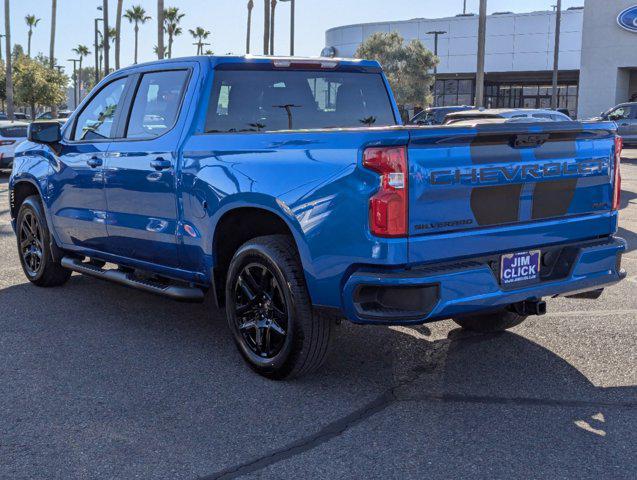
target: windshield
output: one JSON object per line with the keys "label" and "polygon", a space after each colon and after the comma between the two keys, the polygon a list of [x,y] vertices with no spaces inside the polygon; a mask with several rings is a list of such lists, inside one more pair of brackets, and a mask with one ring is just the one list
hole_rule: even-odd
{"label": "windshield", "polygon": [[216,72],[207,118],[206,131],[210,133],[227,132],[251,132],[311,129],[388,126],[396,124],[391,102],[381,74],[357,72],[330,72],[269,70],[265,71],[222,70]]}

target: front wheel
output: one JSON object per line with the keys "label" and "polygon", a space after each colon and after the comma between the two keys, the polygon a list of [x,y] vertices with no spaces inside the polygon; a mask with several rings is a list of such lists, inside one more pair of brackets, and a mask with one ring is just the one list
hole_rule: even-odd
{"label": "front wheel", "polygon": [[312,372],[320,367],[327,354],[331,331],[331,321],[318,315],[312,308],[302,269],[295,246],[289,237],[282,235],[271,235],[250,240],[237,250],[230,264],[226,284],[226,310],[228,323],[240,352],[252,369],[263,376],[277,380],[295,377]]}
{"label": "front wheel", "polygon": [[514,327],[526,320],[527,316],[519,314],[508,309],[493,312],[480,314],[468,315],[455,318],[453,320],[464,329],[477,332],[488,333],[500,332]]}
{"label": "front wheel", "polygon": [[71,271],[62,267],[59,262],[54,261],[51,251],[50,234],[42,206],[37,196],[30,196],[24,200],[19,209],[16,224],[16,233],[19,256],[23,270],[29,281],[38,286],[45,287],[59,286],[65,283],[71,275]]}

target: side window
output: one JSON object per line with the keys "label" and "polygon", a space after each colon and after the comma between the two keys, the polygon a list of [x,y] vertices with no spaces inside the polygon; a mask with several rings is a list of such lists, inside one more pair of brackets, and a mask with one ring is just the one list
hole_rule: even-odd
{"label": "side window", "polygon": [[159,136],[171,129],[176,121],[178,115],[182,97],[185,89],[188,72],[183,70],[147,73],[143,75],[136,94],[127,129],[126,138],[135,139],[151,139]]}
{"label": "side window", "polygon": [[629,107],[619,107],[609,113],[609,119],[614,121],[619,120],[627,119],[631,117],[631,111]]}
{"label": "side window", "polygon": [[102,89],[88,104],[79,116],[76,123],[73,140],[94,140],[111,138],[114,133],[113,126],[119,103],[128,78],[122,78],[114,81]]}

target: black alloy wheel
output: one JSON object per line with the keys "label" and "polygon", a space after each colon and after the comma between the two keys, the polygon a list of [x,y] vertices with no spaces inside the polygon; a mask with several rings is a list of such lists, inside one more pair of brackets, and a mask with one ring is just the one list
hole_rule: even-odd
{"label": "black alloy wheel", "polygon": [[29,196],[21,203],[16,220],[16,238],[20,262],[27,279],[34,284],[41,287],[51,287],[63,285],[71,277],[71,271],[62,267],[59,260],[63,254],[59,249],[56,259],[52,252],[52,248],[57,248],[51,238],[43,208],[38,196]]}
{"label": "black alloy wheel", "polygon": [[244,341],[251,351],[260,357],[267,359],[272,359],[279,353],[284,346],[288,330],[289,320],[289,315],[283,292],[278,280],[270,269],[262,263],[252,262],[244,267],[240,274],[236,278],[234,287],[235,303],[234,301],[235,321]]}
{"label": "black alloy wheel", "polygon": [[268,235],[249,240],[235,252],[228,268],[225,287],[225,302],[228,325],[241,355],[253,370],[269,379],[280,380],[302,376],[318,369],[326,358],[330,341],[332,321],[313,309],[306,283],[303,268],[292,236],[282,235]]}
{"label": "black alloy wheel", "polygon": [[29,277],[36,277],[40,272],[43,267],[44,248],[43,233],[39,221],[33,211],[27,211],[22,217],[19,229],[19,247],[23,262],[24,267]]}

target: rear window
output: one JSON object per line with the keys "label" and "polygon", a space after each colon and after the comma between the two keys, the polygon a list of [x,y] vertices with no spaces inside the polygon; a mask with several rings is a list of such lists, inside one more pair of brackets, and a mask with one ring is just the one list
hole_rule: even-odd
{"label": "rear window", "polygon": [[396,124],[391,103],[381,75],[377,73],[292,71],[245,71],[220,70],[215,73],[215,79],[207,116],[206,133],[251,132],[311,129],[388,126]]}
{"label": "rear window", "polygon": [[0,136],[7,138],[19,138],[27,136],[27,126],[12,126],[8,127],[0,128]]}

